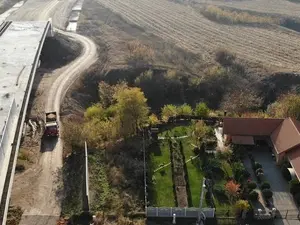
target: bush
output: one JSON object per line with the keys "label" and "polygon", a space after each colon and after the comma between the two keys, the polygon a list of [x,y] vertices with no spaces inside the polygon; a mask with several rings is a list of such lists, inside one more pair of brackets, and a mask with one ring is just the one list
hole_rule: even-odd
{"label": "bush", "polygon": [[225,195],[225,186],[223,185],[215,185],[213,189],[214,194],[217,195],[222,195],[220,196]]}
{"label": "bush", "polygon": [[203,118],[208,117],[209,113],[209,109],[205,103],[198,103],[196,106],[195,111],[194,109],[194,113],[196,116],[205,117]]}
{"label": "bush", "polygon": [[254,168],[255,172],[257,169],[262,168],[262,165],[260,163],[256,162],[254,164]]}
{"label": "bush", "polygon": [[263,196],[267,199],[271,198],[273,196],[273,192],[269,189],[264,189],[262,192]]}
{"label": "bush", "polygon": [[300,184],[298,180],[299,179],[294,179],[290,181],[289,184],[290,188],[290,192],[294,195],[298,193],[300,193]]}
{"label": "bush", "polygon": [[258,168],[255,172],[255,174],[263,173],[264,172],[262,168]]}
{"label": "bush", "polygon": [[259,183],[263,182],[264,178],[264,173],[258,173],[257,175],[257,179]]}
{"label": "bush", "polygon": [[264,182],[261,184],[261,188],[262,190],[266,189],[270,189],[270,184],[268,182]]}
{"label": "bush", "polygon": [[249,194],[249,197],[248,195],[249,200],[253,201],[257,201],[259,196],[258,194],[259,193],[255,191],[251,191]]}
{"label": "bush", "polygon": [[228,51],[229,50],[224,49],[220,49],[216,52],[215,59],[216,61],[220,63],[220,64],[224,66],[228,66],[232,65],[235,59],[235,55]]}
{"label": "bush", "polygon": [[281,169],[282,174],[284,178],[288,181],[291,181],[292,179],[291,175],[287,167],[286,166],[282,166]]}
{"label": "bush", "polygon": [[257,185],[255,182],[249,182],[248,184],[248,188],[253,190],[254,189],[258,186]]}

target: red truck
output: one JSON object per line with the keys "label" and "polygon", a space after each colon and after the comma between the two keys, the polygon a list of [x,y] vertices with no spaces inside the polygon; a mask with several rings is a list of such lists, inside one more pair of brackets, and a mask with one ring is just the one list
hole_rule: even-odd
{"label": "red truck", "polygon": [[57,114],[54,110],[53,112],[48,112],[46,113],[45,126],[45,130],[44,135],[48,137],[58,137],[59,135],[59,128],[57,118]]}

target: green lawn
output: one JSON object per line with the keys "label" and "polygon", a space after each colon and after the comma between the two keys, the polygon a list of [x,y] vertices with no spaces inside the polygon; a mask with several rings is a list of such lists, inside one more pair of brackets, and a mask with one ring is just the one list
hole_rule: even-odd
{"label": "green lawn", "polygon": [[[195,156],[193,147],[196,143],[192,136],[192,130],[191,126],[179,126],[160,133],[159,136],[162,137],[168,136],[172,137],[177,136],[177,137],[186,135],[190,137],[176,140],[182,142],[185,159],[187,162],[186,164],[188,175],[189,188],[191,197],[191,201],[192,207],[199,207],[200,200],[202,188],[202,184],[204,177],[203,171],[201,169],[201,159],[197,158],[190,160],[191,158]],[[172,207],[175,206],[175,197],[173,192],[173,188],[172,175],[171,165],[169,165],[164,168],[154,173],[153,186],[153,196],[151,200],[151,206],[168,206]],[[170,163],[170,152],[168,142],[167,140],[160,140],[156,148],[151,150],[150,159],[151,159],[152,171],[153,171],[163,165]],[[224,201],[215,197],[214,201],[218,210],[221,211],[231,209],[232,207],[228,202]],[[222,164],[222,168],[228,176],[232,176],[232,169],[229,163],[223,160]],[[202,207],[208,207],[204,198],[202,205]],[[217,182],[225,185],[226,180],[221,180]]]}
{"label": "green lawn", "polygon": [[[201,170],[201,160],[198,158],[196,158],[191,161],[187,162],[186,167],[187,165],[187,169],[189,181],[190,190],[192,202],[192,206],[195,207],[199,207],[200,198],[202,189],[203,176],[203,172]],[[194,147],[190,144],[194,144],[196,142],[194,142],[192,137],[188,137],[190,138],[182,139],[182,142],[185,156],[185,160],[188,161],[190,158],[195,156],[194,151],[193,152]],[[204,200],[202,204],[204,208],[206,205]]]}
{"label": "green lawn", "polygon": [[153,174],[153,190],[151,202],[151,205],[160,207],[164,206],[175,207],[175,199],[173,191],[172,173],[171,164],[156,172],[153,172],[162,165],[166,165],[166,164],[170,163],[170,155],[169,146],[167,141],[161,141],[159,145],[159,149],[155,149],[155,150],[151,152],[150,157],[152,166]]}

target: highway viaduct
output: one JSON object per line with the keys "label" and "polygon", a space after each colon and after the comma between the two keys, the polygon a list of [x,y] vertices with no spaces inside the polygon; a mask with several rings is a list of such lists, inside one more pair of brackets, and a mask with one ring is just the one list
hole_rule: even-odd
{"label": "highway viaduct", "polygon": [[40,55],[45,39],[50,36],[54,36],[51,21],[30,21],[26,22],[20,21],[3,21],[0,25],[0,224],[6,224],[6,217],[8,210],[18,153],[23,130],[26,112],[33,83],[36,71],[40,64]]}

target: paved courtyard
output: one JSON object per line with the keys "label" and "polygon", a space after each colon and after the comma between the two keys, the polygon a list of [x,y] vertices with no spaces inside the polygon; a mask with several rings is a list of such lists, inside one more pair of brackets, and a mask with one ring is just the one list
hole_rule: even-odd
{"label": "paved courtyard", "polygon": [[273,191],[273,203],[276,208],[281,212],[283,212],[289,210],[291,214],[295,214],[298,210],[292,196],[289,191],[289,187],[288,183],[284,178],[281,173],[280,168],[276,166],[276,164],[272,157],[270,152],[268,150],[262,149],[255,149],[252,153],[256,161],[258,161],[262,165],[264,172],[266,180],[270,183],[272,191]]}

